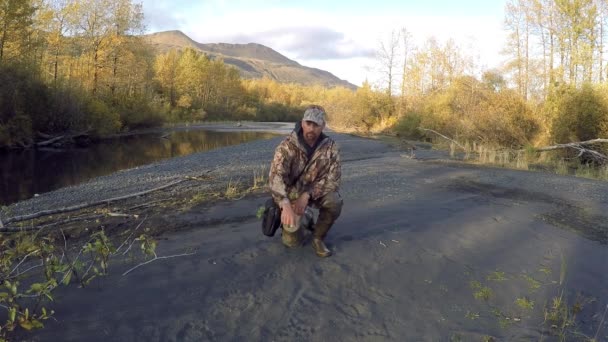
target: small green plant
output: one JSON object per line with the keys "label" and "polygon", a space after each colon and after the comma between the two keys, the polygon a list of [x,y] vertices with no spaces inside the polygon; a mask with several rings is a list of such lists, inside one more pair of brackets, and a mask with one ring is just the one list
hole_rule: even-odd
{"label": "small green plant", "polygon": [[503,271],[495,271],[493,272],[492,272],[485,278],[489,281],[504,281],[508,279]]}
{"label": "small green plant", "polygon": [[137,239],[139,242],[141,251],[146,255],[151,256],[155,255],[155,253],[157,245],[157,241],[150,237],[144,234],[141,234]]}
{"label": "small green plant", "polygon": [[193,195],[190,200],[191,203],[200,203],[206,200],[207,199],[207,195],[206,197],[205,193],[200,192]]}
{"label": "small green plant", "polygon": [[254,190],[259,189],[265,186],[266,182],[265,169],[263,169],[259,171],[254,171],[253,178],[253,182],[252,189]]}
{"label": "small green plant", "polygon": [[488,301],[493,295],[491,288],[482,285],[480,282],[476,281],[471,281],[470,285],[473,290],[473,295],[475,299],[481,299],[485,301]]}
{"label": "small green plant", "polygon": [[97,267],[93,266],[93,271],[98,275],[103,275],[107,274],[108,264],[109,258],[115,251],[115,249],[111,243],[103,230],[92,234],[92,241],[85,244],[83,248],[83,252],[91,254],[91,259],[99,263],[101,270],[97,269]]}
{"label": "small green plant", "polygon": [[[33,233],[25,232],[6,236],[0,235],[0,311],[4,310],[2,316],[8,319],[0,325],[0,342],[10,341],[17,329],[29,330],[43,328],[45,320],[52,318],[54,311],[49,309],[47,304],[54,301],[53,292],[60,286],[68,286],[74,278],[82,287],[87,285],[97,276],[107,274],[110,260],[124,246],[131,246],[138,240],[142,251],[145,255],[155,255],[156,241],[144,235],[134,239],[129,236],[118,249],[114,247],[103,229],[92,234],[88,242],[78,249],[79,253],[74,256],[69,253],[67,240],[57,241],[49,236],[40,236],[40,232]],[[28,287],[20,286],[23,279],[27,281]]]}
{"label": "small green plant", "polygon": [[224,193],[225,197],[231,199],[238,197],[239,193],[239,184],[238,182],[234,182],[230,180],[227,185],[226,189]]}
{"label": "small green plant", "polygon": [[527,274],[522,274],[521,276],[527,283],[529,288],[533,291],[537,290],[541,287],[541,283],[537,280],[535,279],[531,276]]}
{"label": "small green plant", "polygon": [[258,219],[262,219],[263,216],[266,208],[264,207],[266,206],[261,206],[257,209],[256,216]]}
{"label": "small green plant", "polygon": [[526,297],[520,297],[515,300],[515,304],[520,308],[523,310],[532,310],[534,307],[534,302],[528,298]]}

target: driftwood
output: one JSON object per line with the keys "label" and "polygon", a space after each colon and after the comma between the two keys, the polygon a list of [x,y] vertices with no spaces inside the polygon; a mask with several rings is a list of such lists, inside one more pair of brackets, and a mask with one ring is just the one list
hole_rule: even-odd
{"label": "driftwood", "polygon": [[50,145],[64,139],[65,136],[63,135],[55,137],[54,137],[47,140],[36,143],[37,146],[45,146]]}
{"label": "driftwood", "polygon": [[[576,142],[564,144],[559,144],[537,148],[536,147],[535,151],[540,152],[550,151],[562,149],[573,149],[579,152],[577,156],[579,158],[585,155],[594,161],[599,164],[608,164],[608,156],[605,155],[597,151],[587,147],[586,146],[602,143],[608,143],[608,139],[596,138],[598,139],[594,139],[580,142]],[[462,149],[466,151],[465,147],[461,144],[454,140],[438,132],[431,129],[427,129],[420,127],[418,129],[422,131],[432,132],[433,133],[440,136],[445,139],[450,141]]]}
{"label": "driftwood", "polygon": [[601,153],[592,149],[585,147],[586,146],[595,144],[600,143],[608,143],[608,139],[594,139],[581,142],[576,142],[564,144],[560,144],[538,148],[535,150],[540,152],[547,151],[551,151],[561,149],[573,149],[579,152],[578,153],[577,157],[582,157],[585,153],[592,159],[600,164],[608,163],[608,156]]}
{"label": "driftwood", "polygon": [[184,178],[174,182],[155,188],[135,193],[117,197],[102,200],[93,202],[86,202],[78,205],[50,210],[46,210],[30,214],[9,218],[5,220],[5,224],[33,219],[45,216],[63,213],[78,210],[96,205],[105,204],[121,200],[144,195],[153,192],[168,188],[189,180],[188,178]]}
{"label": "driftwood", "polygon": [[445,139],[450,141],[459,147],[464,150],[466,150],[466,148],[462,145],[456,141],[438,132],[431,129],[428,129],[420,127],[417,129],[424,131],[430,132],[440,136],[441,137]]}
{"label": "driftwood", "polygon": [[42,147],[51,145],[55,144],[62,145],[73,143],[73,140],[78,138],[85,137],[89,137],[89,130],[84,131],[71,134],[66,134],[57,136],[53,136],[45,133],[37,132],[37,137],[45,139],[34,144],[38,147]]}
{"label": "driftwood", "polygon": [[48,228],[75,222],[82,221],[93,220],[101,218],[105,216],[104,214],[97,214],[93,215],[69,218],[65,220],[54,222],[47,224],[35,226],[20,227],[8,226],[0,228],[0,233],[4,232],[5,233],[14,233],[28,231],[40,231],[46,228]]}

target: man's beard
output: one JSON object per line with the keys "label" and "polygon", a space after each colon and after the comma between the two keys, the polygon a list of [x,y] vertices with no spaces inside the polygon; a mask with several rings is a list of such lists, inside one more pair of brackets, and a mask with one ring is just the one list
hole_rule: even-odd
{"label": "man's beard", "polygon": [[313,133],[306,133],[305,136],[306,140],[310,142],[317,141],[315,140],[319,137]]}

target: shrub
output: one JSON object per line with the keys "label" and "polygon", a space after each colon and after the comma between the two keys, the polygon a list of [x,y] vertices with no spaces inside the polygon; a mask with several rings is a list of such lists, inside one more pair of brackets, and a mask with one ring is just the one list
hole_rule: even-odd
{"label": "shrub", "polygon": [[394,129],[400,136],[402,136],[413,139],[418,139],[422,138],[424,134],[417,128],[421,126],[422,119],[422,115],[417,112],[408,112],[400,119]]}
{"label": "shrub", "polygon": [[581,88],[577,89],[570,87],[564,88],[553,94],[551,100],[556,103],[552,125],[552,138],[557,143],[565,143],[579,141],[583,141],[598,138],[604,132],[608,125],[608,102],[602,95],[600,91],[588,83]]}
{"label": "shrub", "polygon": [[86,121],[88,125],[88,128],[92,129],[95,135],[102,136],[114,133],[120,130],[121,127],[120,116],[117,112],[108,107],[106,103],[98,99],[92,99],[87,103],[86,114]]}
{"label": "shrub", "polygon": [[118,109],[120,113],[120,120],[124,127],[131,129],[153,127],[159,126],[163,124],[164,120],[160,109],[153,108],[149,101],[141,96],[137,98],[128,98],[123,100],[123,103],[119,104]]}
{"label": "shrub", "polygon": [[27,116],[21,113],[19,113],[12,118],[8,120],[6,124],[2,125],[0,123],[0,146],[26,146],[31,144],[33,135],[31,119]]}

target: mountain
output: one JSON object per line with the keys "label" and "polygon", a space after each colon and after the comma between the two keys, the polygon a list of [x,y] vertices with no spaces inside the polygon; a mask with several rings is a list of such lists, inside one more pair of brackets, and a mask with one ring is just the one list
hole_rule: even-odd
{"label": "mountain", "polygon": [[328,72],[323,70],[304,66],[282,55],[276,51],[266,46],[254,43],[242,44],[215,43],[207,44],[198,43],[182,32],[176,30],[160,32],[144,35],[144,40],[154,47],[157,52],[163,53],[171,49],[181,49],[190,47],[205,53],[212,58],[222,58],[225,64],[236,67],[243,78],[258,78],[267,77],[282,83],[296,83],[306,85],[320,85],[326,87],[332,87],[341,86],[352,89],[358,88],[347,81],[343,80]]}

